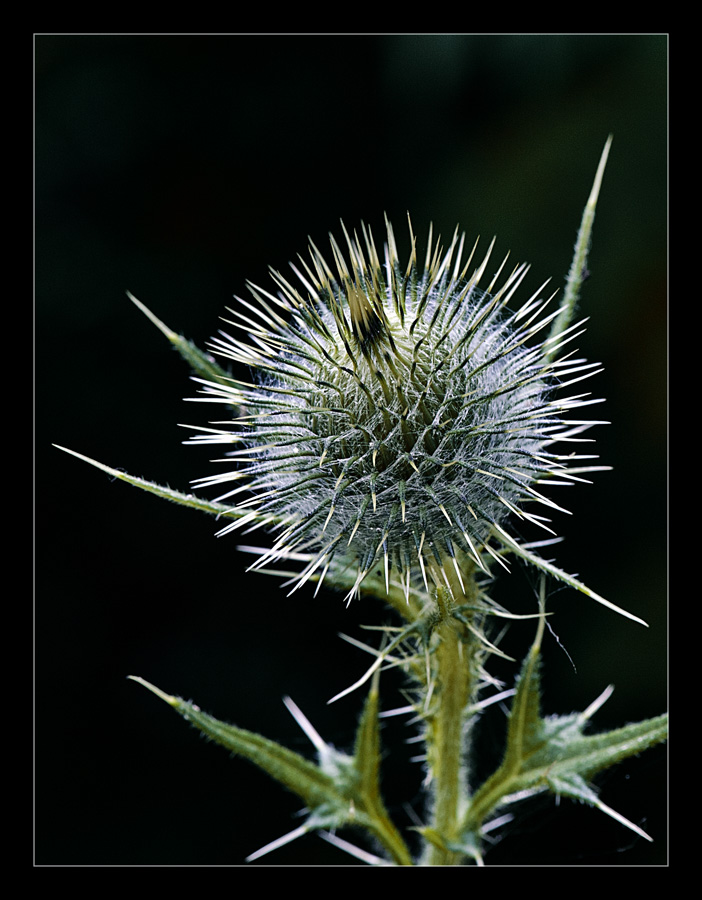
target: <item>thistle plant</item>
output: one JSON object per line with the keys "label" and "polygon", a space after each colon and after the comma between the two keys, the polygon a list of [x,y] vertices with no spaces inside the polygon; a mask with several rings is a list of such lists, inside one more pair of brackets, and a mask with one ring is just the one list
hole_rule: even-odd
{"label": "thistle plant", "polygon": [[[422,251],[409,220],[409,258],[401,260],[393,227],[387,219],[381,244],[366,225],[331,238],[328,252],[311,243],[286,275],[272,270],[270,287],[252,285],[225,318],[227,325],[203,352],[165,325],[136,298],[131,298],[179,351],[192,370],[200,402],[220,405],[224,417],[194,428],[190,443],[213,445],[223,454],[214,472],[195,480],[196,489],[217,488],[214,500],[161,487],[69,451],[125,482],[219,518],[219,536],[260,532],[261,547],[241,547],[254,556],[250,570],[280,577],[288,594],[327,590],[348,604],[370,595],[387,602],[397,624],[376,626],[380,641],[374,646],[349,638],[374,658],[356,682],[330,700],[367,690],[354,747],[346,754],[327,744],[291,698],[285,703],[317,751],[315,762],[259,735],[217,720],[194,705],[136,678],[210,738],[260,767],[303,799],[305,822],[249,856],[251,862],[302,834],[315,830],[370,864],[421,865],[483,864],[484,834],[499,827],[505,809],[517,798],[548,791],[593,805],[648,840],[644,831],[604,804],[590,781],[596,773],[666,738],[664,715],[602,734],[585,734],[590,719],[609,695],[609,689],[582,713],[544,717],[540,704],[540,649],[546,625],[546,581],[553,578],[643,626],[642,620],[600,596],[540,554],[557,537],[551,520],[563,510],[551,488],[582,482],[599,469],[585,432],[598,423],[584,411],[597,402],[581,385],[600,368],[578,357],[575,343],[584,327],[575,314],[586,263],[596,205],[611,141],[607,141],[584,214],[563,299],[541,287],[526,300],[517,299],[528,266],[493,265],[493,242],[483,254],[457,230],[445,247],[431,232]],[[380,673],[399,666],[407,682],[400,711],[414,718],[424,752],[426,804],[410,830],[392,820],[383,802],[380,781]],[[471,763],[483,708],[511,698],[503,756],[483,783],[472,784]],[[516,561],[540,572],[542,593],[531,615],[516,615],[490,597],[495,574],[510,571]],[[498,683],[488,670],[504,624],[522,619],[534,637],[512,688]],[[346,828],[365,833],[373,845],[350,843],[338,833]],[[525,544],[516,532],[523,527],[541,531],[542,539]]]}

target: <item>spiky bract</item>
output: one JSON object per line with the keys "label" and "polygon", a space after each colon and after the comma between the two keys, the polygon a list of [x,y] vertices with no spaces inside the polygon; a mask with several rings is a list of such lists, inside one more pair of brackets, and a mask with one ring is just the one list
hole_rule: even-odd
{"label": "spiky bract", "polygon": [[577,457],[553,454],[551,444],[586,423],[565,423],[563,414],[584,401],[554,397],[566,374],[581,377],[592,368],[578,360],[556,360],[556,354],[573,330],[552,340],[544,332],[559,310],[547,313],[539,290],[515,312],[512,299],[528,268],[520,264],[496,290],[499,272],[484,291],[478,286],[491,252],[469,277],[472,255],[463,263],[464,239],[456,233],[446,252],[430,233],[424,267],[417,266],[414,236],[408,265],[400,265],[392,228],[388,222],[382,261],[369,230],[363,225],[360,238],[345,231],[346,256],[332,236],[333,268],[310,242],[310,260],[291,266],[301,286],[300,290],[275,271],[276,294],[249,284],[254,303],[242,299],[231,323],[248,334],[245,342],[221,332],[211,345],[218,354],[252,369],[253,382],[232,379],[231,385],[203,382],[206,397],[237,408],[237,418],[193,440],[242,445],[223,460],[237,463],[235,470],[198,480],[201,486],[237,482],[219,500],[241,495],[240,518],[219,533],[246,526],[269,526],[277,537],[271,549],[262,553],[253,567],[300,555],[309,563],[295,579],[295,588],[341,559],[354,566],[352,597],[373,565],[383,564],[386,581],[395,572],[407,593],[412,577],[442,570],[450,559],[456,572],[484,564],[492,530],[511,514],[543,523],[543,518],[523,511],[528,500],[554,507],[536,485],[568,473],[565,462]]}

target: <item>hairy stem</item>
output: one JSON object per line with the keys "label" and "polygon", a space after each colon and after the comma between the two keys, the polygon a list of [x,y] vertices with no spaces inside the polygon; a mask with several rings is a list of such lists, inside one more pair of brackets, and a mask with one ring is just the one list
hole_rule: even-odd
{"label": "hairy stem", "polygon": [[426,865],[461,865],[466,854],[456,848],[460,838],[460,825],[468,803],[466,761],[469,757],[468,744],[470,733],[468,717],[477,687],[475,654],[479,651],[479,644],[466,626],[451,615],[451,610],[458,600],[461,606],[469,601],[469,595],[476,589],[472,581],[465,592],[457,579],[450,579],[444,568],[450,588],[436,580],[436,598],[440,619],[432,637],[435,647],[432,657],[431,708],[427,731],[427,758],[433,790],[432,824],[425,831],[427,846],[421,862]]}

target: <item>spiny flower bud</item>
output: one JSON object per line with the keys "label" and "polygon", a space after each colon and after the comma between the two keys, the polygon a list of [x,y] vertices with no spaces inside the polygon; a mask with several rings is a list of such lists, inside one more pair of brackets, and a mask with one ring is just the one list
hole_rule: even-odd
{"label": "spiny flower bud", "polygon": [[304,558],[308,564],[294,580],[296,589],[316,573],[322,580],[329,566],[342,560],[355,568],[350,600],[374,565],[383,563],[386,582],[394,572],[408,594],[411,579],[452,561],[456,573],[483,566],[492,532],[511,515],[544,525],[545,519],[523,508],[534,501],[550,509],[558,507],[540,492],[542,482],[575,478],[567,463],[584,457],[555,455],[551,447],[592,423],[564,421],[565,414],[586,402],[581,397],[557,398],[566,376],[584,377],[593,367],[579,360],[555,358],[575,328],[549,338],[548,327],[560,310],[548,311],[540,289],[515,312],[512,299],[528,268],[521,264],[496,288],[504,262],[485,290],[478,288],[493,249],[469,276],[473,254],[464,263],[464,237],[456,232],[446,252],[430,233],[424,266],[417,265],[415,238],[410,225],[411,251],[408,265],[400,265],[392,227],[388,221],[382,260],[368,228],[361,226],[361,239],[344,231],[346,255],[331,236],[333,267],[310,242],[310,259],[292,267],[301,289],[273,270],[276,293],[249,284],[254,303],[241,299],[230,323],[245,332],[245,340],[221,332],[210,346],[221,356],[250,367],[254,381],[203,382],[206,398],[237,408],[237,418],[192,440],[239,446],[224,461],[236,461],[235,470],[197,480],[201,486],[235,483],[219,500],[236,496],[241,517],[219,533],[249,526],[267,526],[277,535],[271,549],[262,552],[253,569],[288,558]]}

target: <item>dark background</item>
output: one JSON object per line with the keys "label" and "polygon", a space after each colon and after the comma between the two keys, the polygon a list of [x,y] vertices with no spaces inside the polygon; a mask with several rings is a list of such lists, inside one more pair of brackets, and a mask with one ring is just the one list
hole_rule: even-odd
{"label": "dark background", "polygon": [[[565,541],[551,552],[559,565],[651,624],[646,630],[570,590],[553,590],[551,622],[575,666],[552,639],[545,646],[545,712],[581,711],[611,682],[617,689],[594,723],[603,729],[658,714],[666,707],[666,346],[667,40],[665,36],[87,36],[36,37],[36,861],[40,865],[240,865],[248,853],[299,825],[298,801],[248,764],[203,741],[171,709],[125,677],[135,673],[219,716],[307,753],[311,747],[280,701],[289,693],[328,741],[349,749],[362,694],[326,706],[325,702],[361,674],[370,659],[337,637],[339,630],[363,638],[359,625],[384,621],[381,604],[366,600],[345,609],[339,595],[301,590],[289,599],[274,580],[248,576],[234,537],[214,539],[215,521],[130,488],[49,446],[60,443],[115,467],[180,489],[211,470],[207,448],[182,447],[188,433],[176,423],[206,424],[213,409],[181,401],[194,392],[186,366],[126,296],[127,288],[169,325],[203,346],[246,279],[266,285],[268,265],[284,270],[311,236],[320,247],[339,222],[370,224],[379,239],[387,211],[406,251],[406,211],[423,241],[430,220],[447,238],[459,222],[469,238],[498,236],[497,254],[533,264],[523,296],[550,275],[559,287],[567,272],[579,220],[606,136],[615,138],[600,200],[582,309],[592,319],[578,349],[606,367],[588,389],[607,400],[595,413],[613,423],[596,431],[601,462],[615,468],[558,497],[574,514],[555,519]],[[652,846],[595,811],[563,801],[538,800],[487,857],[488,864],[618,865],[663,864],[667,858],[666,754],[660,747],[603,775],[601,799],[653,835]],[[402,741],[414,733],[401,721],[389,720],[384,768],[387,799],[400,826],[412,824],[401,803],[417,800],[422,770]],[[356,864],[315,835],[263,858],[262,864]],[[518,568],[495,586],[500,600],[519,612],[534,611],[534,575]],[[481,732],[476,780],[496,766],[504,730],[504,711],[494,707]],[[534,633],[529,623],[512,626],[505,645],[522,657]],[[390,674],[383,681],[386,709],[403,703]],[[511,686],[515,668],[493,668]]]}

